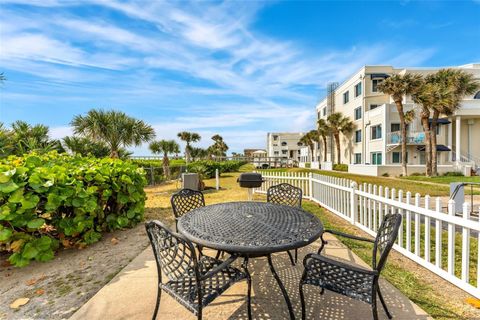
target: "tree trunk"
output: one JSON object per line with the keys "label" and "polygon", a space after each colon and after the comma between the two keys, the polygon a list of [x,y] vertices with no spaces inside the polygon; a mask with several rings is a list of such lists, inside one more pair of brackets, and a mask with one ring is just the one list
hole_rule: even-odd
{"label": "tree trunk", "polygon": [[401,150],[402,170],[402,174],[403,176],[407,176],[408,172],[407,171],[407,136],[405,120],[405,116],[403,110],[403,105],[401,100],[397,100],[399,101],[395,101],[400,120],[401,132],[402,137],[401,140]]}
{"label": "tree trunk", "polygon": [[436,132],[438,120],[440,113],[436,110],[434,110],[433,119],[432,118],[431,129],[431,150],[432,156],[431,160],[432,174],[434,176],[438,176],[437,161],[438,154],[437,151],[437,141]]}
{"label": "tree trunk", "polygon": [[111,158],[115,158],[115,159],[119,158],[118,150],[111,150],[110,157]]}
{"label": "tree trunk", "polygon": [[323,141],[324,149],[323,151],[324,155],[324,162],[327,162],[327,140],[325,136],[322,137]]}
{"label": "tree trunk", "polygon": [[188,164],[190,160],[190,146],[188,141],[186,142],[185,153],[185,158],[186,164]]}
{"label": "tree trunk", "polygon": [[168,155],[166,154],[164,154],[163,161],[163,168],[164,174],[166,181],[170,180],[170,176],[169,163]]}
{"label": "tree trunk", "polygon": [[425,144],[426,166],[426,176],[430,177],[432,175],[431,148],[431,138],[429,120],[429,112],[422,112],[421,121],[424,133],[425,133]]}
{"label": "tree trunk", "polygon": [[334,134],[335,141],[336,143],[337,159],[337,163],[340,164],[341,164],[341,160],[340,147],[340,138],[338,133]]}

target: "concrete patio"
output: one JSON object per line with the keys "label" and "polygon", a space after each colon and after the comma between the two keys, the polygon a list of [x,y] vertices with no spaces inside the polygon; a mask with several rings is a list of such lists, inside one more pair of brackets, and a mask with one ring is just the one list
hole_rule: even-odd
{"label": "concrete patio", "polygon": [[[147,248],[73,315],[70,319],[151,319],[155,304],[157,276],[156,266],[151,248]],[[254,319],[288,319],[288,313],[285,302],[264,258],[250,260],[249,268],[252,274],[253,288],[252,306]],[[307,319],[372,319],[370,305],[327,291],[322,297],[319,288],[306,286]],[[203,319],[214,320],[228,319],[233,320],[247,319],[246,306],[246,282],[240,282],[233,286],[204,310]],[[280,253],[273,256],[273,263],[286,287],[295,309],[296,317],[301,318],[298,284],[303,270],[302,260],[305,254],[316,251],[319,241],[299,251],[299,262],[296,267],[292,267],[286,253]],[[382,291],[394,319],[433,319],[383,278],[381,284]],[[197,319],[193,315],[167,294],[163,292],[158,319]],[[366,267],[369,267],[333,236],[327,234],[326,238],[329,242],[323,254]],[[379,319],[387,319],[379,302]]]}

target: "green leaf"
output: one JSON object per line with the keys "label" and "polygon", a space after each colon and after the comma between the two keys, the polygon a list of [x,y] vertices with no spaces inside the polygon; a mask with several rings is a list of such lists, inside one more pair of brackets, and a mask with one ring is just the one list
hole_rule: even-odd
{"label": "green leaf", "polygon": [[52,239],[49,237],[47,236],[43,236],[35,241],[35,246],[38,250],[43,251],[49,250],[52,244]]}
{"label": "green leaf", "polygon": [[0,192],[5,193],[10,193],[18,189],[19,187],[16,183],[12,181],[9,181],[5,183],[0,183]]}
{"label": "green leaf", "polygon": [[32,259],[36,257],[36,255],[40,252],[31,244],[33,243],[27,243],[24,247],[22,251],[22,257],[26,259]]}
{"label": "green leaf", "polygon": [[42,252],[37,255],[36,258],[37,261],[44,262],[51,260],[54,258],[54,254],[53,250],[49,250],[49,251]]}
{"label": "green leaf", "polygon": [[6,242],[12,235],[12,230],[8,229],[4,228],[6,229],[0,230],[0,241]]}
{"label": "green leaf", "polygon": [[0,175],[0,183],[5,183],[9,181],[10,180],[10,176],[7,175],[6,172],[1,172]]}
{"label": "green leaf", "polygon": [[17,190],[13,192],[10,196],[8,200],[8,202],[13,203],[21,203],[21,201],[23,198],[23,189],[17,189]]}
{"label": "green leaf", "polygon": [[30,261],[29,260],[22,257],[22,254],[21,254],[17,252],[17,253],[12,254],[8,259],[12,264],[18,267],[23,267],[28,265]]}
{"label": "green leaf", "polygon": [[128,218],[124,217],[123,218],[122,216],[117,218],[117,222],[121,227],[125,227],[127,226],[129,222]]}
{"label": "green leaf", "polygon": [[26,210],[29,209],[35,208],[38,203],[40,199],[37,195],[25,195],[25,197],[21,200],[22,208]]}
{"label": "green leaf", "polygon": [[54,193],[50,193],[47,197],[47,202],[45,206],[45,209],[49,211],[52,211],[58,208],[60,205],[62,201],[61,197]]}
{"label": "green leaf", "polygon": [[33,229],[37,229],[43,226],[45,222],[45,219],[41,218],[38,218],[31,220],[27,223],[27,227]]}

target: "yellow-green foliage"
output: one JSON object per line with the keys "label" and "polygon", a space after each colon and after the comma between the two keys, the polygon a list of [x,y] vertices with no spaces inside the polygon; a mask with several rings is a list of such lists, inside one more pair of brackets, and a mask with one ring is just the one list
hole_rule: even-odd
{"label": "yellow-green foliage", "polygon": [[0,162],[0,251],[11,251],[9,261],[16,266],[26,266],[30,260],[45,261],[52,259],[55,251],[59,246],[82,245],[90,244],[99,240],[103,232],[132,226],[143,220],[145,194],[143,189],[146,183],[143,170],[131,163],[117,159],[99,159],[91,157],[71,156],[54,152],[44,155],[29,154],[23,157],[12,156]]}

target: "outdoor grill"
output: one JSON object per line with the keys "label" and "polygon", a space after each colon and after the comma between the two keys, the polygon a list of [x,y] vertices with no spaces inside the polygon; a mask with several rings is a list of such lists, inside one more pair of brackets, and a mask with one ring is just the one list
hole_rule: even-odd
{"label": "outdoor grill", "polygon": [[237,180],[237,181],[242,188],[248,188],[248,199],[252,201],[253,195],[253,188],[257,188],[261,187],[261,186],[264,181],[261,174],[259,173],[242,173]]}

